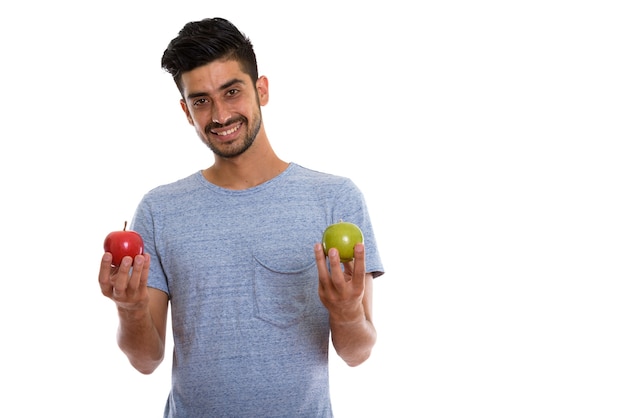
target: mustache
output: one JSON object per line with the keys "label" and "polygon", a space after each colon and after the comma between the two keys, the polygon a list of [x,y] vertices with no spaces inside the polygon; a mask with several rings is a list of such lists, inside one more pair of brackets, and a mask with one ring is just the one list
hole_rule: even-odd
{"label": "mustache", "polygon": [[223,123],[216,122],[212,122],[209,124],[205,126],[204,130],[207,135],[211,133],[211,131],[217,129],[225,127],[232,124],[240,122],[245,123],[247,122],[247,118],[239,116],[234,118],[229,119]]}

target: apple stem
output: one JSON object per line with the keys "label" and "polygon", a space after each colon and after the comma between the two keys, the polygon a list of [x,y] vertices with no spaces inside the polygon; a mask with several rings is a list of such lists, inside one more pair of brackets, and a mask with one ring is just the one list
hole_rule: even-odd
{"label": "apple stem", "polygon": [[124,221],[124,226],[123,231],[126,231],[127,225],[127,221]]}

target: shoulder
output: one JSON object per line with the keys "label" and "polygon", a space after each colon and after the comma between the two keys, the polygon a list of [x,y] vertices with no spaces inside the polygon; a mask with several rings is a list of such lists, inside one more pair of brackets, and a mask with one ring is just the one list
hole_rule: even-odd
{"label": "shoulder", "polygon": [[201,172],[198,171],[186,177],[167,184],[160,185],[148,191],[145,195],[144,199],[154,199],[158,200],[165,198],[171,199],[178,196],[186,195],[202,187],[201,176]]}
{"label": "shoulder", "polygon": [[291,162],[289,169],[277,181],[272,188],[273,193],[287,197],[293,201],[300,198],[309,201],[314,200],[327,203],[358,196],[360,191],[350,178],[338,175],[307,168]]}
{"label": "shoulder", "polygon": [[153,213],[161,212],[166,213],[183,210],[190,200],[195,200],[198,196],[197,192],[203,189],[200,171],[186,177],[170,183],[160,185],[150,190],[144,194],[139,203],[137,210],[141,212],[145,211]]}
{"label": "shoulder", "polygon": [[289,174],[289,179],[296,182],[303,182],[321,186],[337,186],[346,185],[352,187],[354,184],[351,179],[347,177],[304,167],[291,162]]}

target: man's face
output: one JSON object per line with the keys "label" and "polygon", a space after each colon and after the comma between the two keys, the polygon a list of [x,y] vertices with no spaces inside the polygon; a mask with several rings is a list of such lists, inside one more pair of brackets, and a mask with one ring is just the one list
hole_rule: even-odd
{"label": "man's face", "polygon": [[261,127],[262,120],[260,106],[265,105],[268,99],[267,90],[267,78],[261,77],[254,83],[246,73],[242,72],[238,62],[233,60],[216,61],[182,74],[183,96],[181,105],[187,116],[189,123],[193,125],[202,141],[218,156],[225,158],[233,158],[245,152],[253,143]]}

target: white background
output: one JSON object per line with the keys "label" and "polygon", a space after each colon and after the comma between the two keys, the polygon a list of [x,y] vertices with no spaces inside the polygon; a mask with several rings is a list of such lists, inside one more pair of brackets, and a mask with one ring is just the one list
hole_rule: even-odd
{"label": "white background", "polygon": [[178,94],[170,77],[160,69],[161,51],[187,21],[216,16],[227,17],[253,39],[261,72],[270,78],[270,103],[262,110],[270,139],[281,158],[320,170],[351,176],[366,194],[387,273],[375,282],[375,320],[380,338],[370,361],[352,370],[332,357],[332,395],[337,417],[626,417],[625,191],[626,17],[618,1],[385,1],[237,2],[179,1],[39,2],[6,2],[0,7],[2,120],[0,130],[2,278],[0,375],[3,383],[2,408],[12,417],[62,416],[135,418],[160,416],[169,387],[170,358],[150,377],[134,372],[115,344],[117,317],[112,303],[98,293],[97,274],[104,236],[131,218],[136,204],[146,190],[208,166],[213,160],[179,110]]}

